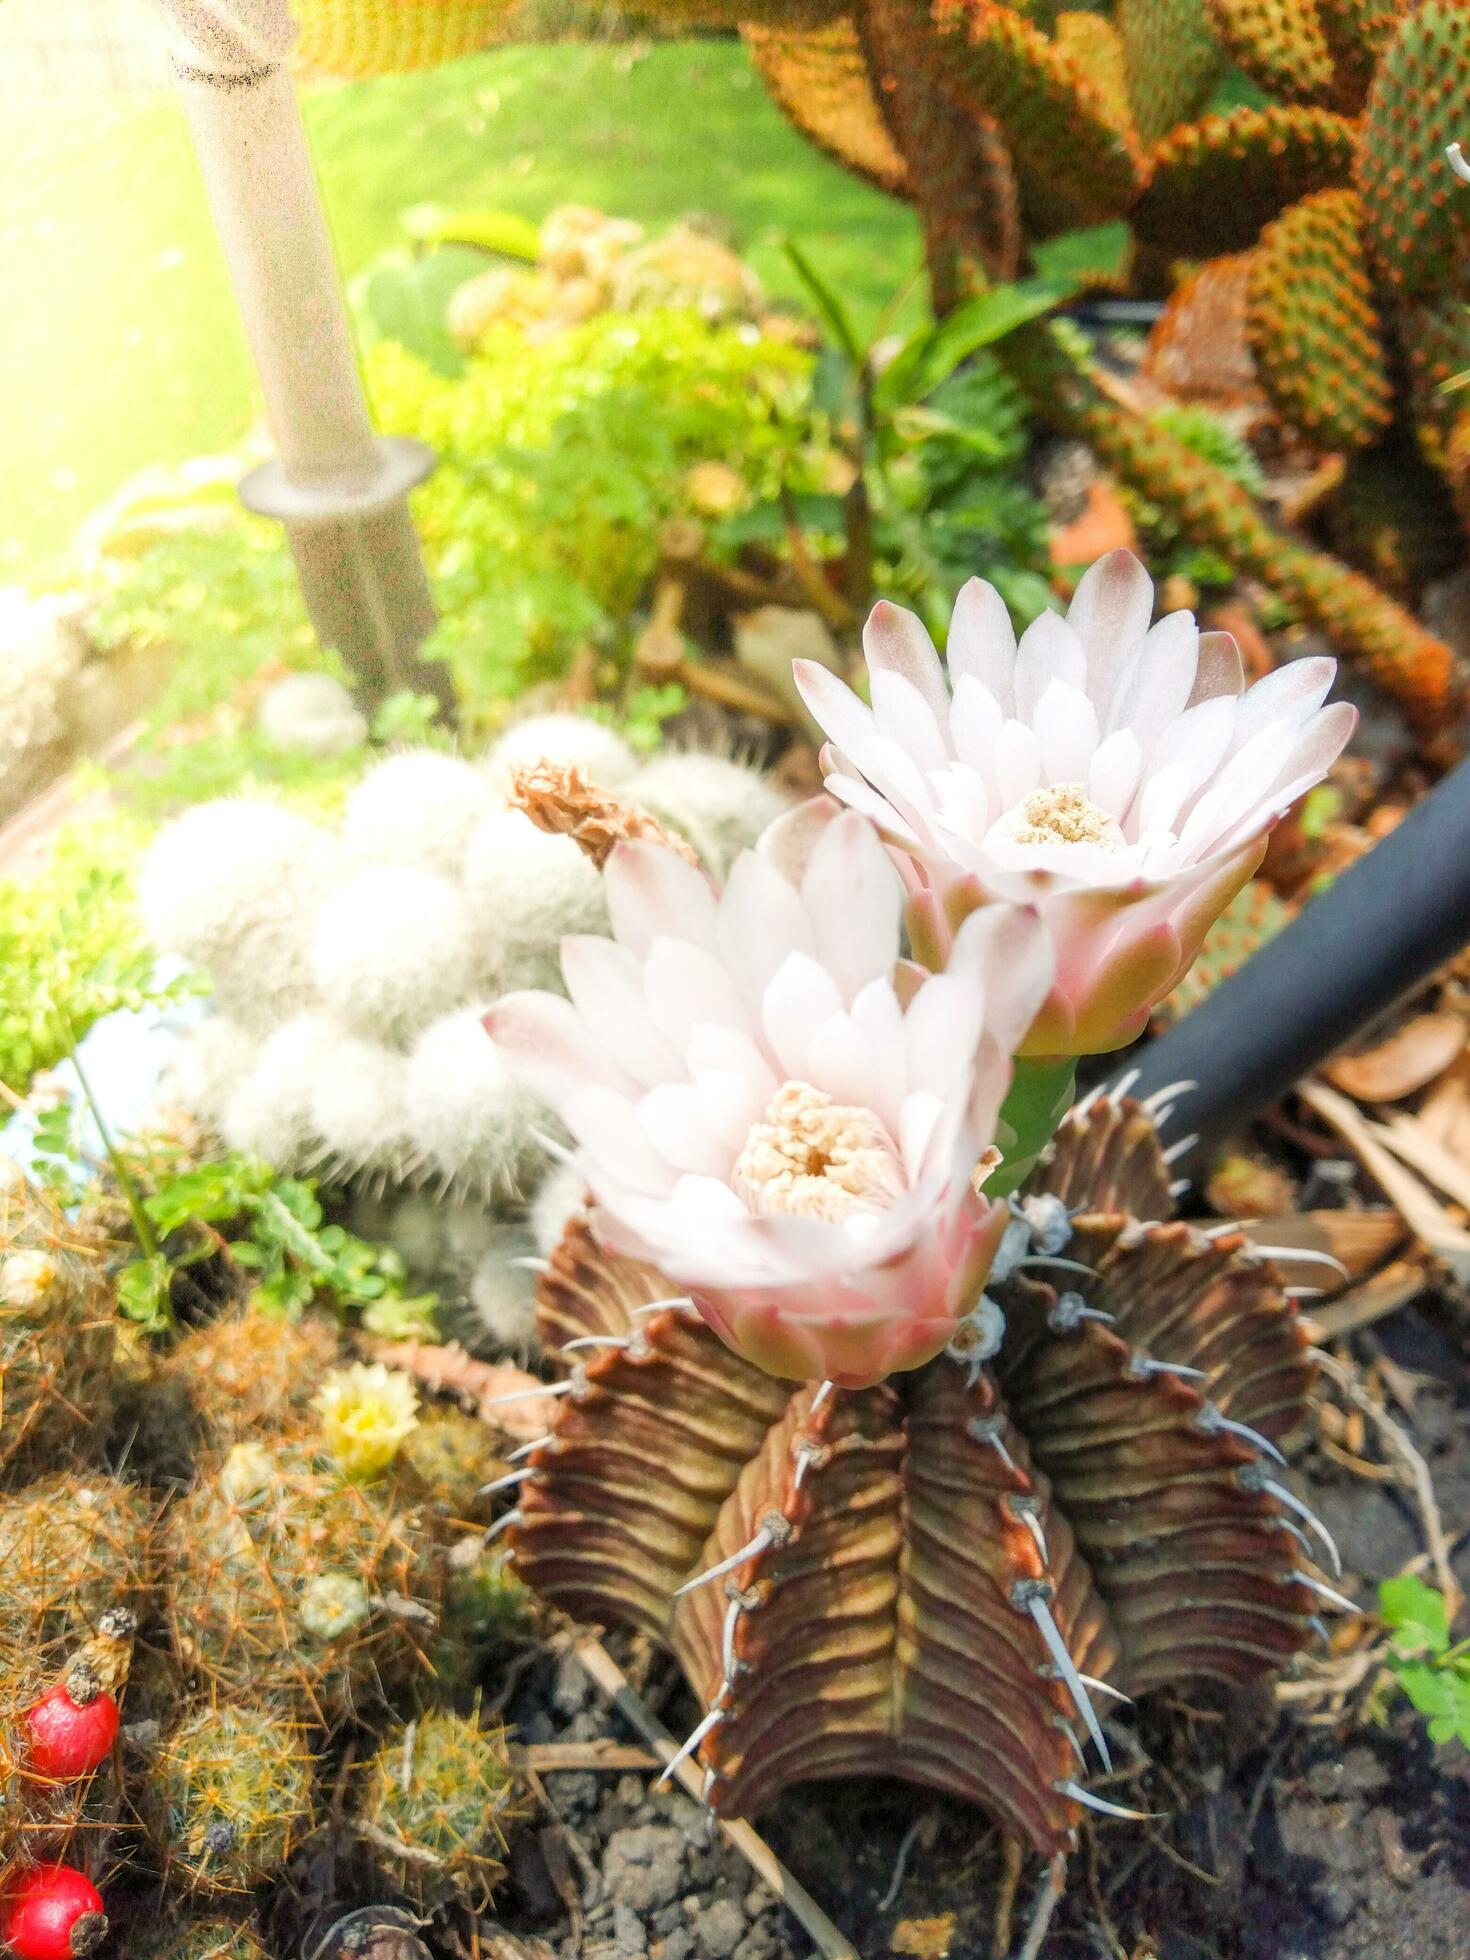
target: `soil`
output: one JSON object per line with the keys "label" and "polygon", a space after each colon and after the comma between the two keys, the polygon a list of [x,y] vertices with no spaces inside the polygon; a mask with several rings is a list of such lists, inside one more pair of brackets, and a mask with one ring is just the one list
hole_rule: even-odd
{"label": "soil", "polygon": [[[1470,1953],[1470,1756],[1456,1744],[1435,1748],[1406,1704],[1375,1723],[1357,1710],[1338,1724],[1283,1709],[1267,1689],[1252,1697],[1155,1699],[1131,1718],[1136,1781],[1110,1793],[1160,1814],[1151,1826],[1103,1821],[1086,1837],[1040,1960],[1465,1960]],[[505,1930],[540,1939],[569,1960],[781,1960],[812,1945],[682,1794],[651,1791],[648,1777],[564,1771],[544,1778],[556,1821],[525,1839],[497,1911]],[[857,1780],[797,1787],[759,1821],[764,1836],[865,1956],[990,1960],[1002,1854],[998,1833],[977,1810],[902,1784]],[[1470,1514],[1470,1399],[1461,1326],[1434,1302],[1398,1314],[1372,1331],[1382,1353],[1414,1378],[1414,1434],[1429,1463],[1450,1536]],[[1421,1550],[1416,1517],[1398,1487],[1357,1478],[1314,1452],[1296,1466],[1296,1482],[1337,1538],[1348,1574],[1343,1588],[1362,1600]],[[547,1657],[529,1672],[509,1713],[525,1741],[630,1739],[570,1658]],[[698,1716],[671,1668],[651,1681],[647,1697],[677,1734]],[[1011,1939],[1019,1946],[1038,1873],[1026,1869]],[[1130,1723],[1113,1726],[1125,1760]]]}

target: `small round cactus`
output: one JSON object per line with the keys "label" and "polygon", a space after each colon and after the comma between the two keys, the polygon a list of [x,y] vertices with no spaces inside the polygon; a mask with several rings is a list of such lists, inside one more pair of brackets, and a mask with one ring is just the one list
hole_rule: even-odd
{"label": "small round cactus", "polygon": [[298,1433],[310,1420],[309,1403],[336,1354],[336,1333],[326,1321],[311,1314],[297,1323],[246,1305],[187,1332],[157,1364],[141,1392],[136,1417],[139,1456],[157,1475],[185,1476],[197,1462],[221,1455],[238,1442]]}
{"label": "small round cactus", "polygon": [[311,1160],[321,1145],[312,1123],[311,1100],[312,1069],[318,1055],[339,1036],[335,1023],[318,1011],[295,1014],[272,1031],[257,1050],[251,1064],[225,1100],[219,1120],[220,1133],[230,1147],[261,1158],[278,1168],[290,1170]]}
{"label": "small round cactus", "polygon": [[539,1351],[533,1271],[528,1262],[535,1259],[535,1242],[531,1236],[512,1227],[503,1227],[495,1242],[477,1262],[468,1285],[468,1304],[473,1317],[474,1338],[468,1344],[529,1359]]}
{"label": "small round cactus", "polygon": [[769,824],[789,808],[789,798],[757,769],[727,758],[702,753],[669,753],[653,759],[624,787],[628,800],[652,814],[688,840],[705,868],[722,880],[740,851],[750,847]]}
{"label": "small round cactus", "polygon": [[407,1169],[410,1155],[401,1120],[407,1063],[401,1054],[379,1042],[369,1041],[337,1028],[313,1058],[310,1080],[310,1125],[332,1170],[345,1177],[362,1171],[401,1176]]}
{"label": "small round cactus", "polygon": [[17,1494],[0,1499],[0,1646],[7,1643],[42,1665],[51,1664],[88,1634],[109,1608],[137,1609],[144,1595],[151,1569],[152,1506],[141,1492],[106,1476],[82,1478],[74,1472],[59,1472],[33,1483]]}
{"label": "small round cactus", "polygon": [[486,1423],[451,1406],[426,1411],[398,1449],[395,1471],[416,1502],[426,1504],[433,1515],[464,1524],[474,1522],[484,1511],[483,1487],[495,1478],[502,1466]]}
{"label": "small round cactus", "polygon": [[188,1714],[168,1735],[139,1790],[145,1820],[172,1878],[188,1889],[212,1893],[241,1892],[278,1874],[311,1819],[312,1760],[302,1727],[261,1707],[225,1703]]}
{"label": "small round cactus", "polygon": [[269,1953],[249,1923],[231,1919],[203,1916],[172,1918],[130,1930],[128,1960],[270,1960]]}
{"label": "small round cactus", "polygon": [[511,724],[486,753],[482,766],[500,794],[509,794],[518,769],[545,760],[578,769],[584,778],[604,789],[615,790],[627,782],[638,770],[638,756],[615,731],[593,718],[564,711],[530,716]]}
{"label": "small round cactus", "polygon": [[311,1003],[313,988],[310,959],[312,921],[335,877],[340,856],[335,838],[298,815],[263,799],[229,798],[198,805],[168,825],[151,846],[141,869],[140,898],[145,924],[157,948],[205,969],[223,1009],[248,1027],[262,1032]]}
{"label": "small round cactus", "polygon": [[394,1483],[354,1484],[321,1467],[299,1446],[239,1444],[215,1472],[178,1500],[167,1518],[168,1610],[175,1650],[189,1671],[225,1696],[272,1697],[326,1727],[370,1706],[417,1673],[423,1624],[432,1617],[441,1576],[420,1517]]}
{"label": "small round cactus", "polygon": [[0,1162],[0,1473],[20,1474],[84,1450],[105,1428],[110,1414],[115,1332],[113,1303],[100,1262],[78,1245],[77,1234],[56,1206],[12,1164]]}
{"label": "small round cactus", "polygon": [[580,1169],[573,1163],[563,1163],[554,1167],[538,1186],[529,1210],[529,1220],[536,1253],[545,1258],[560,1243],[571,1220],[585,1208],[588,1196],[586,1181]]}
{"label": "small round cactus", "polygon": [[501,1860],[509,1831],[522,1809],[522,1799],[509,1763],[503,1731],[483,1728],[477,1720],[440,1709],[389,1735],[367,1769],[358,1815],[373,1859],[386,1860],[403,1892],[425,1904],[440,1904],[456,1898],[477,1906],[486,1905],[505,1870]]}
{"label": "small round cactus", "polygon": [[[458,876],[471,833],[479,820],[497,806],[493,786],[475,764],[432,750],[410,750],[392,756],[365,773],[348,798],[342,836],[347,855],[359,865],[393,865],[431,871],[450,878]],[[388,921],[379,926],[386,938]]]}
{"label": "small round cactus", "polygon": [[442,1184],[500,1199],[517,1193],[527,1172],[545,1158],[535,1133],[546,1126],[547,1112],[506,1070],[482,1024],[488,1002],[458,1009],[436,1020],[422,1032],[410,1053],[404,1087],[403,1116],[407,1138],[426,1175]]}
{"label": "small round cactus", "polygon": [[312,945],[312,972],[323,1003],[341,1022],[363,1037],[399,1042],[407,1040],[428,1021],[462,1001],[473,988],[477,961],[462,893],[448,879],[432,871],[401,863],[363,868],[325,902],[317,916]]}
{"label": "small round cactus", "polygon": [[256,727],[261,736],[275,749],[320,757],[332,757],[366,745],[369,733],[367,721],[342,683],[327,673],[302,672],[286,675],[265,691],[256,710]]}
{"label": "small round cactus", "polygon": [[500,811],[478,823],[465,854],[464,877],[472,916],[481,944],[482,980],[487,990],[497,994],[525,987],[561,987],[559,946],[563,934],[606,932],[608,923],[601,881],[596,870],[570,838],[543,833],[521,811]]}
{"label": "small round cactus", "polygon": [[160,1100],[166,1105],[177,1105],[215,1135],[224,1136],[225,1111],[256,1067],[261,1046],[252,1032],[225,1014],[211,1013],[187,1035],[169,1059],[160,1086]]}

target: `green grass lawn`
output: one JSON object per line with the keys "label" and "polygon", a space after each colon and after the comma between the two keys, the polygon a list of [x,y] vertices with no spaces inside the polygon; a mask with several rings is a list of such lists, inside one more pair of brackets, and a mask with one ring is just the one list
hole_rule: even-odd
{"label": "green grass lawn", "polygon": [[[308,92],[305,107],[344,270],[349,276],[395,238],[399,212],[420,200],[508,209],[535,220],[563,201],[585,202],[656,225],[697,209],[726,218],[774,292],[796,290],[779,239],[794,235],[868,322],[915,269],[920,248],[911,214],[836,168],[791,130],[770,103],[738,44],[706,42],[652,47],[561,45],[495,51],[436,71]],[[40,576],[62,558],[77,522],[138,468],[227,446],[246,429],[256,409],[246,352],[179,109],[169,97],[94,100],[69,97],[7,114],[7,163],[0,185],[0,580]]]}

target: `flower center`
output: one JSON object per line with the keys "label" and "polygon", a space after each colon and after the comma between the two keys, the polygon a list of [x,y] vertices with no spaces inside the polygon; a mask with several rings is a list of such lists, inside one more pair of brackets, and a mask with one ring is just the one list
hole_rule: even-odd
{"label": "flower center", "polygon": [[868,1108],[835,1104],[828,1094],[804,1082],[788,1081],[780,1088],[757,1123],[752,1126],[733,1170],[733,1186],[755,1213],[801,1215],[838,1223],[862,1212],[873,1216],[886,1210],[906,1187],[897,1153],[883,1122]]}
{"label": "flower center", "polygon": [[1021,845],[1043,845],[1085,843],[1098,845],[1105,849],[1119,849],[1127,844],[1123,831],[1115,819],[1088,798],[1081,783],[1060,783],[1034,791],[1000,821],[1000,832],[1012,842]]}

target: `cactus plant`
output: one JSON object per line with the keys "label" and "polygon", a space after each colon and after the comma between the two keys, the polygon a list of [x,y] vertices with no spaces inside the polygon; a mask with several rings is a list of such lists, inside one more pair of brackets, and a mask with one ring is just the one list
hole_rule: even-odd
{"label": "cactus plant", "polygon": [[109,1476],[57,1472],[0,1501],[0,1641],[42,1667],[53,1664],[113,1608],[138,1610],[152,1575],[153,1508],[143,1493]]}
{"label": "cactus plant", "polygon": [[1021,1841],[1051,1858],[1072,1848],[1084,1806],[1110,1807],[1086,1788],[1084,1737],[1108,1760],[1101,1702],[1189,1679],[1254,1681],[1287,1664],[1308,1642],[1325,1583],[1310,1567],[1309,1514],[1283,1481],[1278,1443],[1302,1422],[1313,1369],[1295,1309],[1264,1259],[1239,1236],[1170,1223],[1170,1174],[1149,1112],[1122,1099],[1074,1111],[1027,1187],[1004,1280],[992,1270],[990,1313],[974,1315],[936,1361],[862,1391],[778,1381],[733,1356],[652,1268],[598,1250],[584,1223],[574,1222],[541,1284],[542,1337],[568,1367],[557,1421],[521,1470],[508,1540],[518,1574],[575,1616],[635,1628],[673,1647],[704,1715],[690,1739],[717,1811],[752,1812],[794,1780],[853,1772],[895,1773],[978,1801]]}
{"label": "cactus plant", "polygon": [[410,1728],[390,1732],[367,1769],[357,1814],[377,1863],[387,1861],[397,1884],[420,1903],[438,1905],[458,1898],[484,1907],[505,1869],[500,1858],[522,1801],[510,1765],[503,1731],[483,1727],[478,1720],[441,1709],[424,1716]]}
{"label": "cactus plant", "polygon": [[170,1876],[190,1890],[214,1893],[241,1892],[278,1874],[311,1817],[312,1760],[300,1726],[261,1707],[225,1703],[202,1707],[185,1717],[165,1739],[139,1793],[144,1819]]}
{"label": "cactus plant", "polygon": [[298,1446],[237,1444],[215,1471],[178,1500],[165,1523],[168,1562],[167,1607],[175,1652],[194,1676],[228,1697],[272,1698],[325,1726],[372,1706],[418,1673],[425,1624],[431,1626],[441,1577],[414,1510],[395,1485],[352,1484],[316,1466]]}
{"label": "cactus plant", "polygon": [[22,1476],[41,1463],[56,1463],[85,1450],[106,1428],[110,1412],[114,1332],[114,1305],[100,1260],[50,1198],[31,1183],[15,1164],[0,1161],[0,1476]]}
{"label": "cactus plant", "polygon": [[1154,1010],[1154,1021],[1168,1025],[1189,1011],[1285,925],[1293,913],[1265,879],[1253,879],[1235,897],[1205,934],[1199,955],[1190,971]]}

